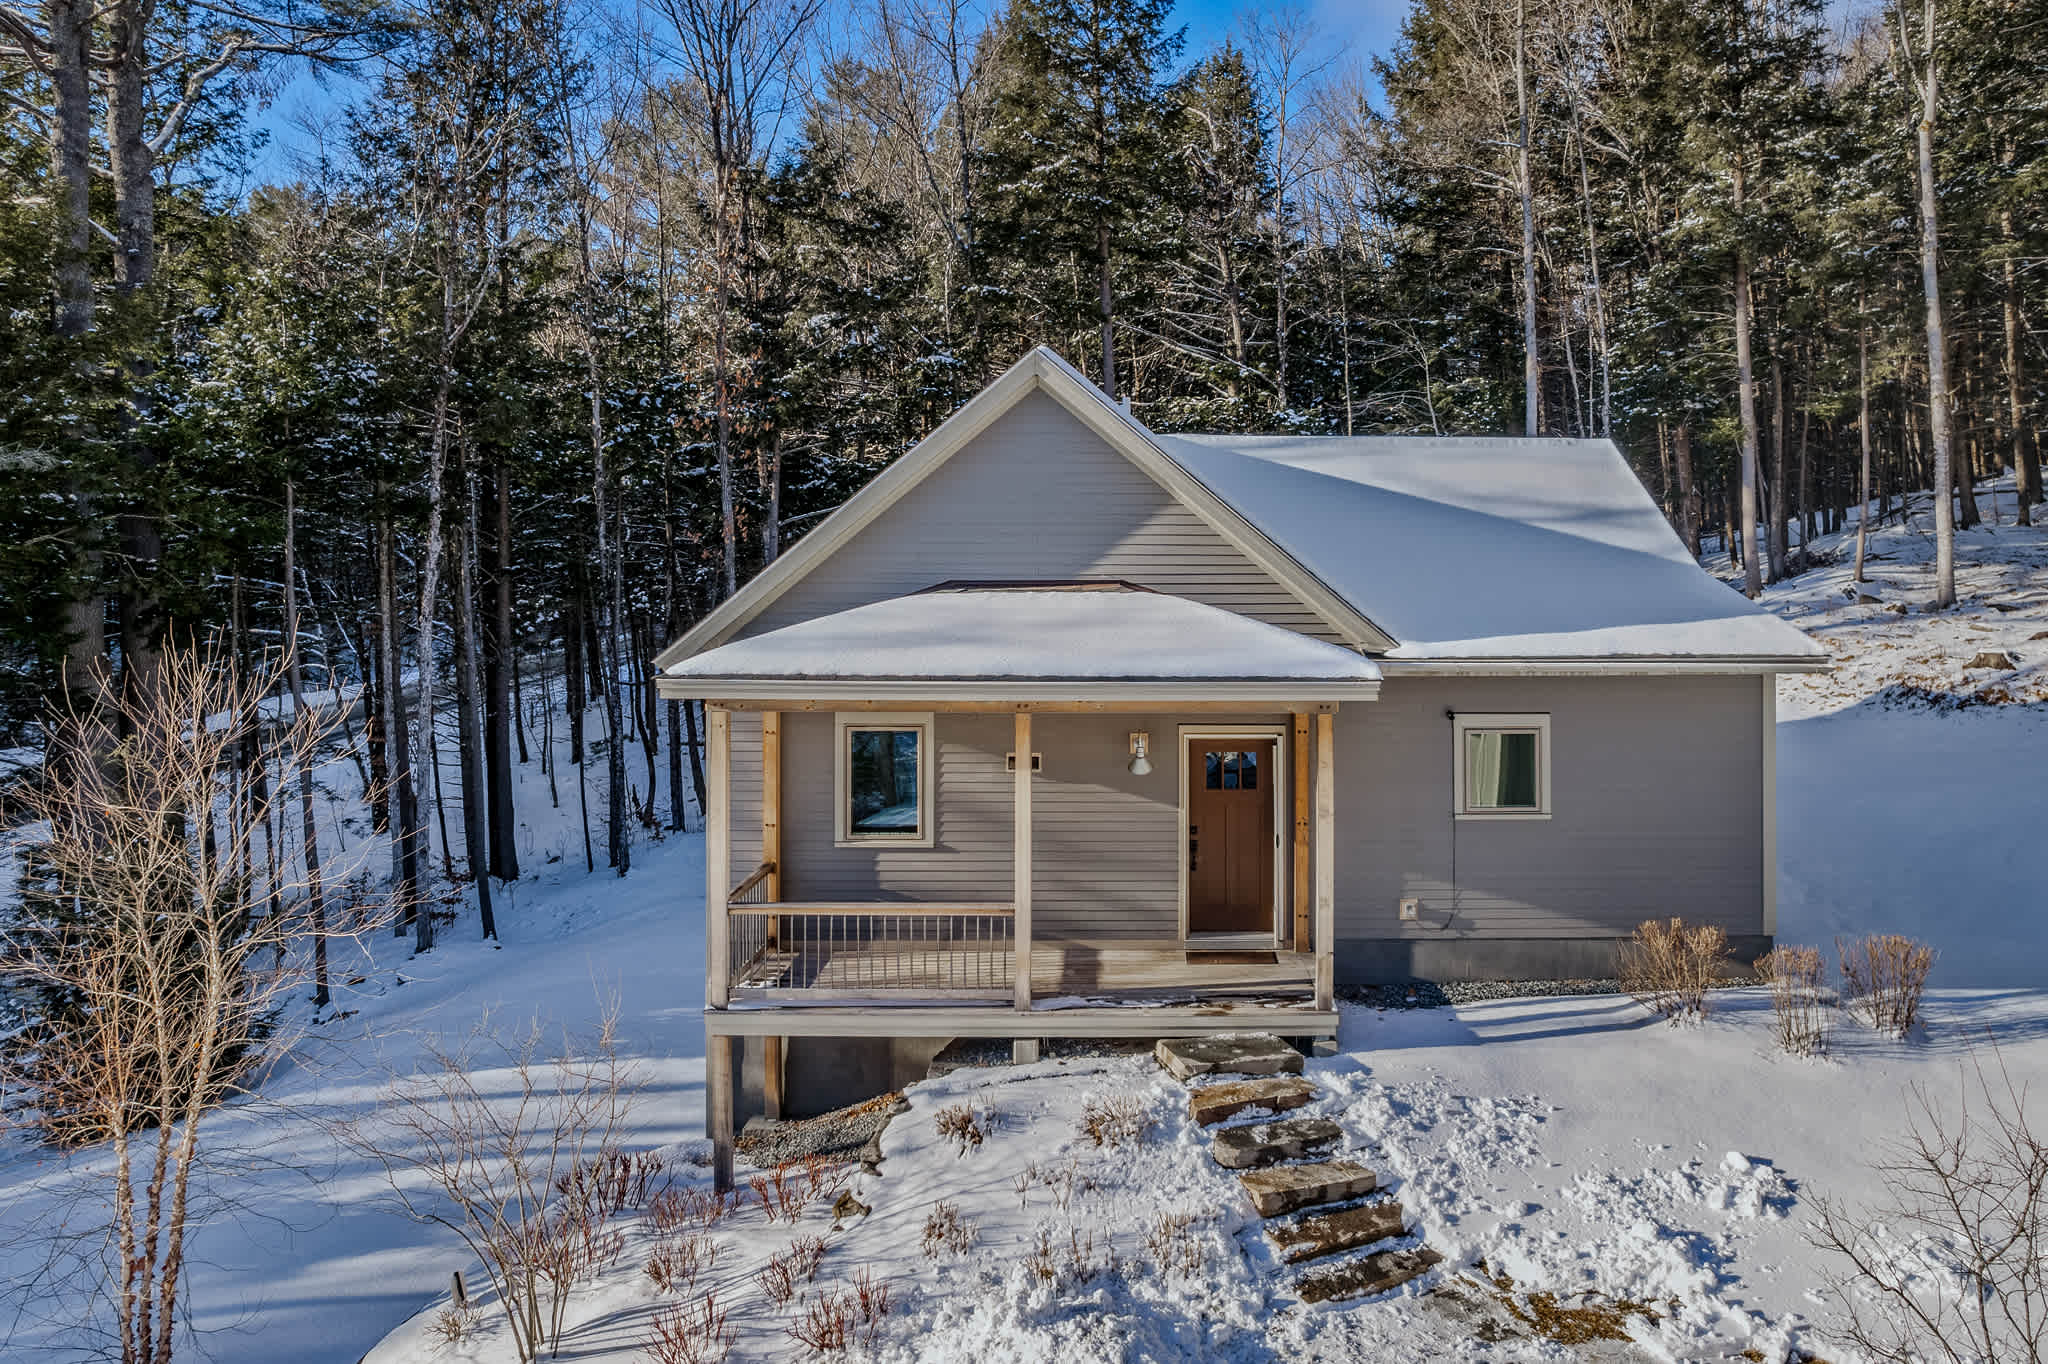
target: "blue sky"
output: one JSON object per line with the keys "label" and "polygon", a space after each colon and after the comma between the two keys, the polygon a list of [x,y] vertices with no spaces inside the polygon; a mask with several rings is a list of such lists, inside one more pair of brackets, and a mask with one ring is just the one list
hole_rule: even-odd
{"label": "blue sky", "polygon": [[[255,125],[268,132],[271,140],[251,168],[253,182],[295,178],[295,162],[311,145],[308,135],[297,125],[308,117],[319,118],[356,94],[354,82],[335,78],[322,85],[303,75],[289,82],[269,106],[256,116]],[[1367,67],[1371,56],[1386,52],[1397,38],[1409,0],[1279,0],[1303,6],[1315,17],[1333,47],[1341,47],[1340,65]],[[1175,19],[1187,28],[1187,54],[1194,55],[1212,48],[1233,32],[1251,5],[1245,0],[1182,0],[1175,10]]]}

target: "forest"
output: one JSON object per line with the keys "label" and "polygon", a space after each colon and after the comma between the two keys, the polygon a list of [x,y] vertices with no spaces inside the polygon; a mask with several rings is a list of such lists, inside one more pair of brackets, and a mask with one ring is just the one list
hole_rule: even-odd
{"label": "forest", "polygon": [[[1035,343],[1051,344],[1154,430],[1537,434],[1614,439],[1690,546],[1734,555],[1751,589],[1804,568],[1804,545],[1870,497],[1873,518],[1899,515],[1905,489],[1952,486],[1937,521],[2026,520],[2038,499],[2048,147],[2048,17],[2020,0],[1938,0],[1845,10],[1805,0],[1416,0],[1391,52],[1358,52],[1304,8],[1259,7],[1213,49],[1191,51],[1168,0],[861,0],[662,0],[629,9],[582,0],[106,0],[0,6],[0,145],[10,192],[0,199],[0,747],[35,756],[99,698],[149,693],[169,641],[213,638],[224,657],[292,656],[276,683],[308,697],[355,693],[368,791],[409,901],[439,866],[478,895],[520,874],[511,772],[566,724],[572,771],[550,772],[555,801],[582,803],[588,865],[628,871],[636,839],[689,825],[701,800],[693,708],[655,698],[647,660]],[[310,73],[328,94],[282,160],[266,158],[261,110]],[[280,820],[259,752],[243,747],[236,807]],[[446,805],[480,812],[448,847]],[[2018,498],[1977,488],[2010,467]]]}

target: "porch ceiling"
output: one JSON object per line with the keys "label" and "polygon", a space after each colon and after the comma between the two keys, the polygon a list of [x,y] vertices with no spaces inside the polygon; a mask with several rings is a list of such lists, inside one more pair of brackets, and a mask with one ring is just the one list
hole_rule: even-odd
{"label": "porch ceiling", "polygon": [[1113,582],[1067,585],[951,586],[849,609],[727,644],[672,665],[663,676],[664,692],[723,698],[837,696],[967,699],[1276,700],[1292,701],[1369,699],[1377,693],[1381,670],[1360,653],[1203,603]]}

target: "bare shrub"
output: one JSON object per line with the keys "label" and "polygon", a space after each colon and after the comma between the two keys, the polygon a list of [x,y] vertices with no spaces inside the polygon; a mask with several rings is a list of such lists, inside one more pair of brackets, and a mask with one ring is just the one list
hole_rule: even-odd
{"label": "bare shrub", "polygon": [[1814,1199],[1819,1223],[1812,1240],[1847,1268],[1830,1283],[1847,1318],[1842,1334],[1866,1356],[1896,1364],[1935,1360],[1974,1364],[1978,1361],[2038,1361],[2048,1356],[2048,1138],[2033,1131],[2024,1093],[2000,1064],[1994,1077],[1979,1060],[1954,1101],[1938,1101],[1922,1086],[1912,1088],[1907,1131],[1873,1167],[1888,1194],[1879,1206],[1858,1209],[1823,1198]]}
{"label": "bare shrub", "polygon": [[1049,1284],[1083,1284],[1106,1272],[1113,1272],[1117,1266],[1113,1250],[1098,1258],[1092,1230],[1086,1230],[1070,1224],[1058,1229],[1053,1222],[1042,1222],[1034,1229],[1032,1244],[1024,1260],[1025,1267],[1033,1276]]}
{"label": "bare shrub", "polygon": [[1820,950],[1810,947],[1780,946],[1756,961],[1755,967],[1771,992],[1778,1042],[1786,1052],[1810,1057],[1826,1053],[1833,1001],[1825,985],[1825,969]]}
{"label": "bare shrub", "polygon": [[1861,1014],[1872,1027],[1903,1039],[1917,1022],[1925,984],[1935,958],[1934,948],[1899,935],[1873,935],[1858,939],[1838,939],[1836,944],[1851,1009]]}
{"label": "bare shrub", "polygon": [[1144,1248],[1156,1272],[1163,1278],[1194,1279],[1207,1267],[1209,1256],[1207,1243],[1193,1231],[1204,1219],[1201,1214],[1189,1210],[1161,1213],[1144,1237]]}
{"label": "bare shrub", "polygon": [[1013,1188],[1019,1197],[1020,1209],[1027,1207],[1030,1190],[1038,1185],[1040,1177],[1039,1167],[1035,1161],[1030,1161],[1012,1177]]}
{"label": "bare shrub", "polygon": [[788,1327],[788,1335],[818,1354],[840,1353],[856,1342],[872,1347],[879,1337],[881,1325],[891,1309],[891,1296],[887,1280],[876,1280],[871,1269],[864,1268],[856,1273],[852,1289],[823,1295],[809,1304],[804,1314]]}
{"label": "bare shrub", "polygon": [[712,1267],[716,1259],[716,1243],[706,1234],[694,1233],[666,1238],[651,1252],[645,1266],[645,1272],[658,1288],[665,1292],[691,1290],[700,1274]]}
{"label": "bare shrub", "polygon": [[618,1055],[615,1039],[617,1005],[606,1003],[598,1034],[582,1044],[564,1034],[554,1046],[537,1019],[509,1038],[492,1031],[488,1018],[453,1049],[432,1041],[424,1048],[431,1064],[421,1073],[395,1081],[376,1114],[343,1130],[343,1140],[383,1168],[394,1204],[414,1220],[450,1228],[484,1266],[510,1329],[518,1359],[528,1362],[558,1342],[571,1287],[617,1257],[624,1237],[595,1218],[593,1207],[555,1195],[561,1178],[616,1148],[630,1116],[636,1077]]}
{"label": "bare shrub", "polygon": [[942,1108],[935,1117],[935,1130],[937,1135],[952,1142],[956,1149],[956,1155],[963,1156],[982,1145],[987,1133],[984,1125],[987,1115],[978,1112],[970,1103],[962,1102]]}
{"label": "bare shrub", "polygon": [[849,1184],[854,1167],[851,1163],[817,1155],[801,1157],[800,1163],[808,1199],[813,1201],[835,1197]]}
{"label": "bare shrub", "polygon": [[826,1242],[818,1236],[796,1237],[782,1254],[771,1258],[755,1277],[764,1294],[777,1306],[784,1306],[796,1297],[801,1285],[813,1282],[826,1249]]}
{"label": "bare shrub", "polygon": [[720,1191],[705,1187],[681,1187],[669,1186],[654,1194],[648,1204],[648,1217],[653,1230],[665,1235],[686,1230],[708,1228],[715,1225],[731,1211],[738,1197],[738,1191]]}
{"label": "bare shrub", "polygon": [[451,1304],[438,1312],[428,1325],[428,1334],[440,1343],[450,1345],[459,1344],[473,1336],[482,1324],[483,1314],[480,1308],[472,1306],[456,1306]]}
{"label": "bare shrub", "polygon": [[656,1314],[650,1325],[649,1335],[642,1343],[644,1350],[658,1364],[720,1364],[729,1357],[736,1335],[727,1323],[727,1313],[718,1306],[715,1293],[708,1292],[695,1302],[671,1307]]}
{"label": "bare shrub", "polygon": [[977,1235],[976,1224],[963,1218],[957,1205],[942,1200],[934,1204],[924,1224],[921,1241],[923,1252],[928,1259],[937,1259],[946,1254],[957,1256],[964,1254],[972,1247]]}
{"label": "bare shrub", "polygon": [[[271,794],[310,781],[333,732],[333,714],[298,706],[282,720],[262,716],[264,701],[286,688],[287,659],[243,669],[226,647],[170,642],[144,684],[97,688],[90,710],[57,716],[42,782],[24,788],[5,820],[31,837],[13,903],[0,923],[0,983],[28,1008],[29,1022],[0,1044],[0,1092],[8,1100],[5,1121],[24,1123],[58,1146],[106,1145],[88,1196],[104,1196],[105,1209],[53,1227],[53,1256],[72,1256],[87,1225],[105,1244],[85,1252],[116,1331],[106,1353],[132,1359],[171,1357],[184,1282],[193,1173],[208,1162],[215,1106],[251,1089],[292,1040],[278,1028],[280,1005],[309,979],[324,1003],[329,929],[321,886],[335,881],[316,853],[277,856],[241,755],[257,753]],[[370,914],[350,930],[368,934],[379,916]]]}
{"label": "bare shrub", "polygon": [[1114,1149],[1142,1142],[1156,1124],[1143,1102],[1133,1095],[1117,1094],[1105,1096],[1096,1095],[1086,1098],[1079,1121],[1079,1130],[1097,1146]]}
{"label": "bare shrub", "polygon": [[601,1222],[626,1209],[645,1206],[655,1180],[665,1172],[665,1163],[656,1152],[629,1152],[613,1149],[600,1152],[594,1159],[580,1164],[558,1177],[555,1188],[560,1202],[583,1209],[591,1219]]}
{"label": "bare shrub", "polygon": [[1725,930],[1716,925],[1689,925],[1677,918],[1643,921],[1618,952],[1620,977],[1624,990],[1651,1011],[1666,1019],[1701,1018],[1708,1014],[1708,991],[1716,984],[1729,950]]}

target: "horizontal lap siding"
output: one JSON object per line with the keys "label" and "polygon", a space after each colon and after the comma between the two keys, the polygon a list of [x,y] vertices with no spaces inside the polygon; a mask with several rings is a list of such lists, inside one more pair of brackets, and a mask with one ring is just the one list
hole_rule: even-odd
{"label": "horizontal lap siding", "polygon": [[[1388,939],[1601,937],[1627,934],[1645,917],[1677,915],[1743,934],[1762,933],[1762,684],[1754,677],[1648,677],[1604,679],[1400,679],[1387,682],[1377,703],[1346,707],[1338,718],[1338,937]],[[1524,821],[1451,819],[1454,749],[1448,709],[1466,712],[1547,712],[1551,715],[1552,819]],[[1423,900],[1421,923],[1400,923],[1397,902],[1405,895]]]}
{"label": "horizontal lap siding", "polygon": [[738,632],[745,636],[955,580],[993,581],[1121,578],[1325,639],[1335,638],[1327,626],[1280,584],[1054,401],[1036,393],[1019,403]]}
{"label": "horizontal lap siding", "polygon": [[[1033,901],[1036,932],[1043,937],[1173,939],[1179,932],[1177,716],[1042,714],[1034,717],[1033,745],[1044,761],[1033,790]],[[783,714],[783,895],[792,901],[1008,901],[1012,894],[1013,778],[1003,764],[1013,736],[1010,716],[937,714],[935,847],[928,849],[834,846],[834,717],[821,712]],[[736,876],[758,860],[759,782],[759,717],[735,715],[733,849]],[[1155,770],[1142,778],[1128,772],[1128,734],[1136,729],[1150,732]],[[1246,723],[1284,723],[1284,717],[1266,716]]]}

